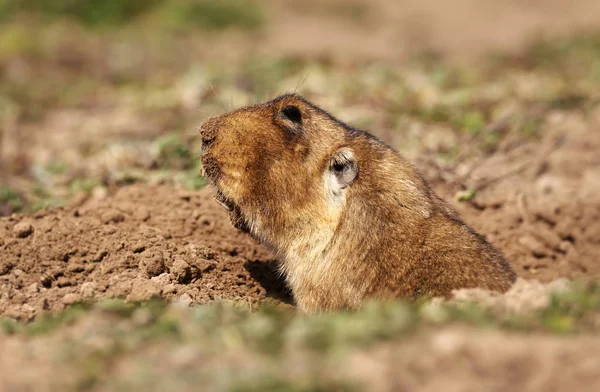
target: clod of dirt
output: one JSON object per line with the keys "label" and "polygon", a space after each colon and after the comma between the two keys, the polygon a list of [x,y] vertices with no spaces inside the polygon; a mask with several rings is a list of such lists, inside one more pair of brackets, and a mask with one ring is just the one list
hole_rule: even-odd
{"label": "clod of dirt", "polygon": [[156,284],[162,287],[163,286],[165,286],[170,283],[171,279],[168,273],[163,273],[158,276],[152,277],[150,280],[154,282]]}
{"label": "clod of dirt", "polygon": [[82,297],[78,294],[74,293],[69,293],[64,296],[62,300],[62,303],[66,305],[70,305],[75,303],[81,301]]}
{"label": "clod of dirt", "polygon": [[191,266],[181,259],[177,259],[173,264],[170,269],[170,273],[172,278],[176,281],[180,283],[187,283],[191,278]]}
{"label": "clod of dirt", "polygon": [[145,273],[148,277],[152,277],[157,276],[161,274],[165,271],[165,263],[164,259],[162,255],[158,253],[151,253],[142,256],[139,266],[141,271]]}
{"label": "clod of dirt", "polygon": [[13,230],[17,238],[25,238],[29,236],[29,235],[33,233],[34,229],[31,223],[27,222],[20,222],[14,226]]}
{"label": "clod of dirt", "polygon": [[160,287],[153,281],[139,278],[133,281],[130,294],[127,296],[127,300],[134,301],[144,301],[150,299],[154,297],[159,297],[161,293]]}
{"label": "clod of dirt", "polygon": [[124,214],[116,210],[110,210],[101,215],[101,218],[102,222],[106,224],[111,223],[117,223],[121,222],[125,220],[125,218]]}
{"label": "clod of dirt", "polygon": [[96,283],[92,282],[84,282],[80,287],[80,292],[82,297],[85,298],[89,298],[93,297],[97,287]]}

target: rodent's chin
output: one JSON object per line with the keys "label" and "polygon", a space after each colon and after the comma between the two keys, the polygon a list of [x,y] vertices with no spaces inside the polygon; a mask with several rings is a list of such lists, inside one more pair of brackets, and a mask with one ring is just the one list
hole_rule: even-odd
{"label": "rodent's chin", "polygon": [[231,224],[236,228],[241,231],[245,233],[249,233],[250,229],[247,224],[246,220],[241,210],[238,205],[233,202],[228,198],[217,188],[215,199],[224,209],[228,211]]}
{"label": "rodent's chin", "polygon": [[230,221],[235,228],[245,233],[250,233],[250,227],[247,225],[246,220],[238,206],[234,206],[234,207],[229,213],[229,215]]}

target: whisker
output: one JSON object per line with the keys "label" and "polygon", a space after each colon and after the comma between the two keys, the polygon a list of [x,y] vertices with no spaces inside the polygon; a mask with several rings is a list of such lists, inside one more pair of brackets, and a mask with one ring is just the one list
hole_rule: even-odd
{"label": "whisker", "polygon": [[296,94],[301,85],[305,82],[308,75],[308,71],[306,71],[303,76],[299,81],[296,86],[293,93]]}
{"label": "whisker", "polygon": [[224,111],[228,111],[224,103],[219,97],[212,83],[210,83],[210,86],[212,91],[215,96],[215,98],[219,104],[220,104]]}

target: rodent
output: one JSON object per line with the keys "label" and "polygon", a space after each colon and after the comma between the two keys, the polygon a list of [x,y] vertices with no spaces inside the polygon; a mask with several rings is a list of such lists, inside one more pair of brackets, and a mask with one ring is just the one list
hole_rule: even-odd
{"label": "rodent", "polygon": [[266,102],[246,107],[206,120],[200,128],[202,143],[201,161],[204,175],[217,189],[216,198],[230,213],[232,224],[274,250],[299,310],[307,312],[359,307],[368,298],[414,298],[422,296],[450,296],[453,289],[478,287],[503,292],[509,289],[517,276],[501,252],[463,222],[454,210],[434,192],[415,168],[399,153],[369,133],[349,126],[300,95],[286,94]]}

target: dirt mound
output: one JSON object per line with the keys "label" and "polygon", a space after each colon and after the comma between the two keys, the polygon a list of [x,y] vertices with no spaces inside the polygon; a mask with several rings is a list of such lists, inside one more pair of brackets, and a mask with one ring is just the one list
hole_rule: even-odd
{"label": "dirt mound", "polygon": [[0,297],[0,313],[20,319],[31,319],[44,310],[60,310],[71,303],[91,298],[124,297],[131,300],[143,300],[156,296],[198,304],[220,299],[243,299],[253,303],[273,295],[287,302],[284,286],[274,271],[274,264],[269,253],[250,238],[231,227],[226,213],[213,201],[211,192],[207,189],[197,192],[187,192],[168,186],[148,186],[137,185],[121,189],[113,198],[89,201],[78,207],[42,211],[32,216],[14,216],[0,219],[0,284],[3,288]]}
{"label": "dirt mound", "polygon": [[523,144],[508,137],[499,151],[482,161],[472,162],[461,168],[445,173],[437,167],[432,169],[422,164],[427,176],[444,197],[451,199],[460,188],[457,184],[468,189],[477,190],[475,196],[468,202],[459,202],[455,200],[453,204],[467,223],[486,236],[492,243],[501,248],[521,276],[546,282],[562,277],[573,279],[600,279],[600,154],[600,131],[600,109],[586,116],[575,113],[554,113],[544,125],[544,136],[542,140]]}

